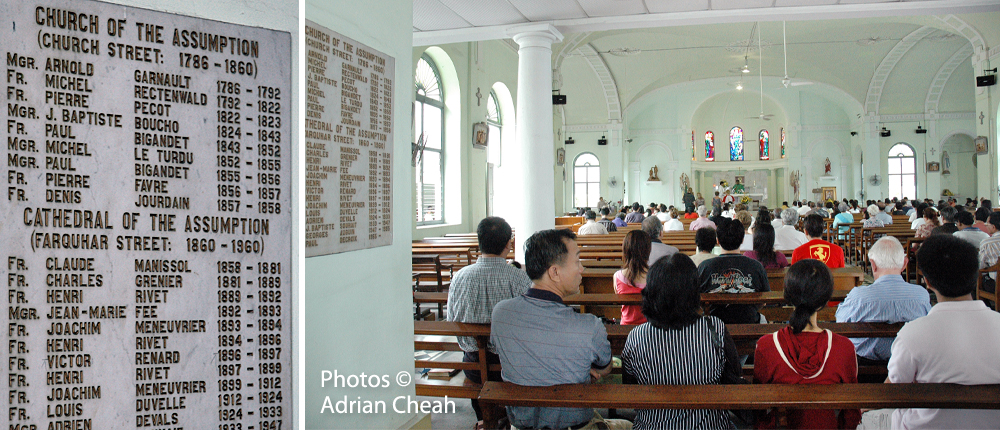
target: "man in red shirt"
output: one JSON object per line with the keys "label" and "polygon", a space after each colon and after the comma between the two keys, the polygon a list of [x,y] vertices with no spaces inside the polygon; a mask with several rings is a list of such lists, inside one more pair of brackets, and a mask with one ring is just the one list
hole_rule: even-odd
{"label": "man in red shirt", "polygon": [[843,249],[840,246],[821,239],[825,226],[825,221],[822,216],[815,214],[811,214],[804,219],[803,226],[806,235],[809,240],[804,244],[794,249],[791,260],[792,264],[800,260],[807,259],[816,259],[822,261],[825,265],[831,269],[841,268],[845,266]]}

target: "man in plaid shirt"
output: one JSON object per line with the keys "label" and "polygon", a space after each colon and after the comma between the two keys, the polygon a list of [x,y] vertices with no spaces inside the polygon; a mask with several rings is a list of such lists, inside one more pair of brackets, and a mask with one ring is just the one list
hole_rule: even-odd
{"label": "man in plaid shirt", "polygon": [[[476,263],[459,270],[452,279],[448,294],[447,321],[467,323],[490,323],[494,306],[501,301],[523,295],[533,284],[526,272],[507,263],[506,259],[514,244],[511,227],[502,217],[486,217],[478,224],[477,233],[481,254]],[[479,355],[477,343],[473,337],[457,337],[458,343],[464,353],[463,362],[478,362]],[[467,379],[477,383],[482,382],[479,370],[464,370]],[[489,345],[487,353],[488,362],[494,364],[500,363],[493,346]],[[477,400],[472,398],[472,404],[478,419],[482,421],[482,413]],[[490,372],[489,379],[495,381],[501,381],[500,372]]]}

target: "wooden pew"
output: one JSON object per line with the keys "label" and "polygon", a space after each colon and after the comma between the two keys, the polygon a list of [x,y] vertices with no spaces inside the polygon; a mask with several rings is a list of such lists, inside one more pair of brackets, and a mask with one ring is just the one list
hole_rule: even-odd
{"label": "wooden pew", "polygon": [[[865,275],[863,270],[857,267],[848,266],[847,267],[830,270],[834,280],[834,290],[844,290],[848,291],[862,284]],[[768,270],[768,277],[771,291],[783,291],[785,274],[787,273],[787,268],[776,270]]]}
{"label": "wooden pew", "polygon": [[928,384],[840,384],[822,385],[800,384],[696,385],[669,386],[657,385],[603,385],[579,384],[535,387],[521,386],[504,382],[487,382],[479,396],[484,412],[485,428],[496,428],[502,409],[494,406],[521,406],[632,409],[714,409],[737,410],[777,408],[798,409],[851,409],[910,408],[966,409],[1000,409],[1000,384],[990,385]]}

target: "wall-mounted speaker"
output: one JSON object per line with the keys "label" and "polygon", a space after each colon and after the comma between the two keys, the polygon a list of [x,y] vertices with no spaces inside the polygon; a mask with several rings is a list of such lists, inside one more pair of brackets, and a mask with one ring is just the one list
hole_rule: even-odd
{"label": "wall-mounted speaker", "polygon": [[986,75],[984,76],[977,76],[976,81],[977,87],[991,86],[996,84],[996,75]]}
{"label": "wall-mounted speaker", "polygon": [[565,95],[553,95],[552,97],[552,101],[553,105],[563,105],[567,104],[567,96]]}

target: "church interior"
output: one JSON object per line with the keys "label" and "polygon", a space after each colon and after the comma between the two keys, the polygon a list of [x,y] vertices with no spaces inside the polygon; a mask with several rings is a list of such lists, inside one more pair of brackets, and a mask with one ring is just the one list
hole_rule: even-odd
{"label": "church interior", "polygon": [[[414,241],[473,233],[486,216],[502,216],[514,227],[517,255],[529,233],[554,227],[556,218],[605,201],[614,205],[662,203],[682,207],[683,184],[706,198],[738,180],[753,204],[773,208],[794,200],[887,199],[998,198],[1000,95],[995,86],[977,86],[978,77],[995,76],[1000,50],[1000,3],[955,1],[713,0],[676,2],[663,0],[489,0],[402,0],[362,1],[359,8],[339,8],[317,0],[305,1],[306,18],[346,34],[395,58],[393,187],[393,241],[389,246],[305,259],[305,339],[324,339],[305,344],[305,419],[307,428],[352,427],[407,428],[433,425],[429,414],[367,416],[322,413],[324,399],[414,396],[414,386],[394,385],[377,393],[360,387],[332,386],[318,376],[325,371],[395,375],[414,368],[413,274]],[[475,420],[466,406],[457,422],[434,413],[434,427],[463,426]]]}

